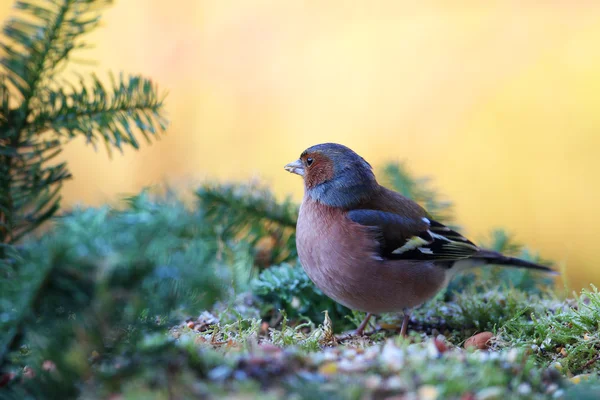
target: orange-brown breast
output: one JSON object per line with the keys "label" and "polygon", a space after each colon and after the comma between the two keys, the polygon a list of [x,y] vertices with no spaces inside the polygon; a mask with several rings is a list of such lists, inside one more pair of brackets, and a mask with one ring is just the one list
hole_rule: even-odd
{"label": "orange-brown breast", "polygon": [[347,218],[344,210],[320,204],[305,196],[300,211],[297,227],[297,244],[300,261],[308,276],[327,296],[352,309],[375,313],[396,311],[417,306],[433,296],[446,284],[446,270],[429,262],[419,262],[400,260],[386,260],[378,256],[378,245],[374,233],[367,227],[355,223]]}

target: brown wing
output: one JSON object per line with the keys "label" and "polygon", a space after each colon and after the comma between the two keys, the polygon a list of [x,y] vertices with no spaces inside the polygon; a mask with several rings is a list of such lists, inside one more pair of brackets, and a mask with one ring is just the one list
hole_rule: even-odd
{"label": "brown wing", "polygon": [[352,221],[372,228],[380,245],[381,257],[396,259],[443,260],[456,260],[469,257],[478,252],[478,247],[457,232],[431,219],[425,210],[413,201],[391,190],[381,187],[379,194],[363,204],[360,208],[348,212],[348,216]]}

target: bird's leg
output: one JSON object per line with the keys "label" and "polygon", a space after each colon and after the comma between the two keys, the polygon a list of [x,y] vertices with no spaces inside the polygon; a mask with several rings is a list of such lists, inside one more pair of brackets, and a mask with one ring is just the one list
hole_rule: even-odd
{"label": "bird's leg", "polygon": [[367,325],[372,315],[371,313],[367,313],[365,318],[355,332],[356,336],[362,336]]}
{"label": "bird's leg", "polygon": [[401,329],[401,332],[400,332],[403,337],[407,337],[408,336],[407,333],[408,325],[410,317],[410,313],[408,309],[404,309],[404,314],[403,321]]}

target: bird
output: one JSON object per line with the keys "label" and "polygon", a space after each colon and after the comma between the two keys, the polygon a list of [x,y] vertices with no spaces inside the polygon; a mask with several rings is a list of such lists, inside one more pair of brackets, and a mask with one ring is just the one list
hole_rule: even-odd
{"label": "bird", "polygon": [[285,165],[284,169],[303,178],[304,194],[296,224],[296,244],[299,261],[309,278],[327,296],[346,307],[367,313],[355,334],[362,336],[371,316],[387,312],[404,312],[400,334],[406,337],[411,310],[435,296],[459,272],[489,264],[525,268],[556,274],[551,268],[521,259],[504,255],[498,252],[481,248],[456,231],[435,220],[425,209],[412,200],[379,184],[369,163],[350,148],[336,143],[321,143],[303,150],[298,160]]}

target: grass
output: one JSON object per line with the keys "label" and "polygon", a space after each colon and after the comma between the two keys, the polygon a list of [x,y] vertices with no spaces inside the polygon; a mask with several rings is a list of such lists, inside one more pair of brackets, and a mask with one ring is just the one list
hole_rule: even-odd
{"label": "grass", "polygon": [[590,372],[598,373],[600,369],[600,294],[595,286],[590,290],[583,290],[579,296],[573,301],[569,301],[558,304],[548,304],[536,313],[532,313],[530,319],[526,321],[515,317],[503,325],[498,334],[498,346],[530,347],[541,365],[548,365],[552,363],[570,377],[575,374]]}
{"label": "grass", "polygon": [[[330,327],[304,321],[293,326],[285,315],[277,326],[271,327],[255,319],[243,319],[222,325],[219,321],[220,313],[215,314],[213,324],[208,328],[194,329],[183,323],[172,331],[181,343],[193,343],[197,349],[210,349],[223,358],[223,362],[209,373],[206,394],[258,396],[258,392],[278,398],[293,393],[300,398],[380,398],[397,395],[415,396],[422,399],[449,398],[498,399],[505,398],[518,399],[567,398],[592,396],[599,385],[600,362],[596,363],[599,350],[599,333],[600,293],[594,288],[582,291],[575,299],[560,300],[551,294],[530,294],[514,289],[462,292],[451,302],[444,302],[440,296],[413,314],[413,331],[408,339],[400,338],[392,331],[383,330],[366,338],[353,338],[342,343],[324,340]],[[465,350],[462,345],[468,336],[481,330],[490,330],[495,334],[490,350]],[[394,316],[381,316],[380,325],[393,326]],[[432,328],[426,319],[435,314]]]}

